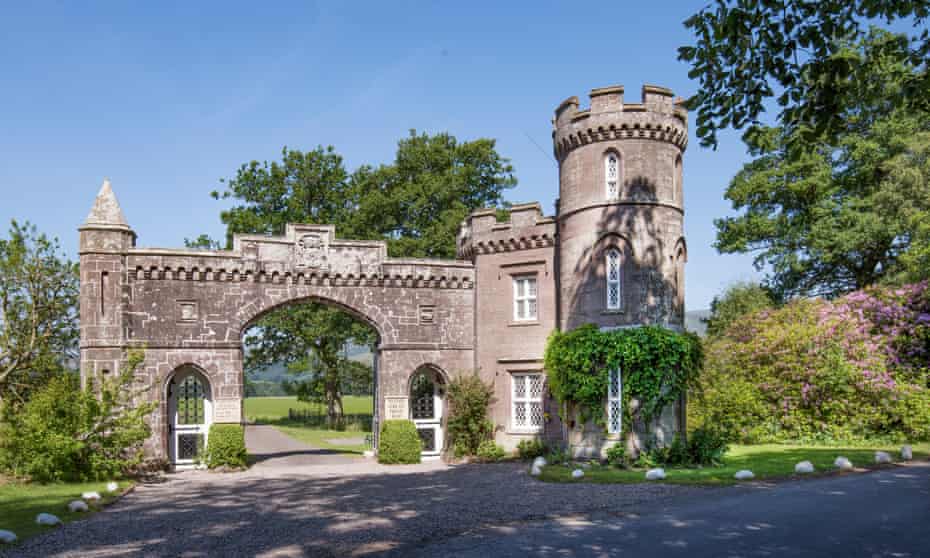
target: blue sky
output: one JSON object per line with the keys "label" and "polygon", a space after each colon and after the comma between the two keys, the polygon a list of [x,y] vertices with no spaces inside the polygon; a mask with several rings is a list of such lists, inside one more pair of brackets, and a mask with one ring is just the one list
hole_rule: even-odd
{"label": "blue sky", "polygon": [[[557,169],[551,157],[551,117],[560,100],[575,94],[584,99],[591,88],[623,83],[627,98],[636,101],[643,82],[667,86],[683,97],[695,93],[696,84],[687,78],[688,66],[676,60],[676,48],[691,41],[681,22],[707,2],[662,2],[518,3],[516,2],[387,3],[23,2],[7,4],[0,26],[0,216],[4,233],[10,218],[33,221],[42,231],[59,237],[68,255],[76,256],[77,232],[105,175],[109,176],[141,246],[182,246],[184,238],[206,233],[222,238],[221,204],[208,196],[245,161],[278,159],[282,146],[303,149],[332,143],[350,167],[391,161],[398,140],[412,128],[430,132],[448,131],[461,139],[497,138],[499,152],[512,160],[520,184],[507,195],[514,202],[538,200],[550,214],[558,191]],[[713,248],[713,219],[731,212],[722,195],[729,180],[747,159],[737,133],[724,133],[717,151],[701,148],[693,135],[684,160],[686,215],[689,261],[686,274],[688,309],[707,308],[712,297],[733,280],[756,278],[749,256],[720,256]]]}

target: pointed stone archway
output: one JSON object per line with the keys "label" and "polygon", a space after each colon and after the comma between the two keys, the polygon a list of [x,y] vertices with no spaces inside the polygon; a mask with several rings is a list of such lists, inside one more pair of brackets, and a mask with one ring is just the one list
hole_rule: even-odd
{"label": "pointed stone archway", "polygon": [[[385,399],[409,398],[408,383],[411,373],[428,364],[449,371],[468,370],[474,367],[474,267],[472,262],[388,258],[385,242],[340,240],[333,225],[290,224],[282,236],[235,235],[232,250],[140,248],[109,182],[105,181],[80,232],[81,318],[81,372],[85,377],[121,367],[128,347],[145,347],[145,359],[137,374],[139,381],[162,387],[180,366],[193,365],[212,388],[212,421],[220,424],[242,422],[243,374],[242,331],[263,313],[287,304],[309,300],[332,304],[363,319],[377,330],[380,340],[376,351],[375,424],[383,418],[409,418],[391,415],[399,406],[386,408]],[[164,390],[152,389],[148,397],[159,404],[151,421],[153,434],[146,447],[150,457],[169,459],[168,407]]]}

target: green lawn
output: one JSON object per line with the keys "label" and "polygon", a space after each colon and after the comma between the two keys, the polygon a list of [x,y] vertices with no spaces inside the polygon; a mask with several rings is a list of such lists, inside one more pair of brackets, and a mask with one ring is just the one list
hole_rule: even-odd
{"label": "green lawn", "polygon": [[[317,410],[322,414],[326,411],[322,406],[299,401],[293,396],[286,397],[261,397],[245,398],[244,403],[244,411],[248,420],[252,421],[257,420],[273,421],[288,417],[288,408],[300,409]],[[345,414],[369,414],[373,411],[372,396],[345,396],[343,400]]]}
{"label": "green lawn", "polygon": [[[288,420],[288,409],[305,409],[324,414],[326,410],[321,406],[298,401],[295,397],[257,397],[244,399],[245,414],[248,420],[261,422],[272,425],[289,436],[317,448],[327,449],[361,455],[368,448],[367,444],[355,444],[333,443],[329,441],[350,438],[364,438],[368,432],[353,430],[337,431],[312,427]],[[346,396],[343,400],[345,414],[372,414],[372,396]]]}
{"label": "green lawn", "polygon": [[334,450],[347,453],[362,455],[365,450],[369,449],[368,444],[353,444],[333,443],[328,441],[352,438],[363,438],[370,433],[365,432],[348,430],[344,431],[338,431],[312,428],[297,424],[284,421],[274,424],[274,427],[293,438],[318,448]]}
{"label": "green lawn", "polygon": [[[724,467],[686,468],[665,468],[667,478],[662,482],[680,484],[724,485],[739,483],[732,476],[741,469],[751,470],[755,475],[755,480],[774,479],[793,477],[795,464],[805,460],[813,462],[817,475],[834,471],[833,462],[837,456],[844,456],[851,460],[855,467],[874,467],[874,452],[878,450],[887,451],[894,459],[898,459],[900,447],[878,444],[873,446],[837,447],[769,444],[752,446],[740,445],[732,446],[726,457]],[[544,481],[553,482],[634,483],[645,482],[645,470],[625,469],[596,465],[586,470],[583,478],[578,480],[570,478],[573,467],[553,465],[545,467],[539,478]],[[913,446],[915,459],[926,459],[930,454],[930,443],[921,443]]]}
{"label": "green lawn", "polygon": [[[44,531],[56,528],[40,526],[35,523],[36,516],[42,512],[54,514],[66,523],[85,516],[93,512],[73,513],[68,511],[67,506],[70,501],[81,498],[82,492],[97,491],[103,496],[103,500],[95,504],[88,503],[91,510],[97,509],[116,498],[106,494],[106,482],[37,484],[5,483],[0,479],[0,529],[13,531],[20,541]],[[125,489],[130,483],[120,482],[120,490]]]}

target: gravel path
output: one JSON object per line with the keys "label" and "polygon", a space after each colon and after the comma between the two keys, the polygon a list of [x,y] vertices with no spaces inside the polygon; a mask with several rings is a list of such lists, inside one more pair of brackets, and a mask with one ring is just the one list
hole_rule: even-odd
{"label": "gravel path", "polygon": [[251,458],[256,461],[252,468],[263,473],[266,470],[291,469],[294,473],[303,468],[355,463],[365,458],[359,455],[352,455],[331,450],[312,447],[283,433],[271,425],[247,425],[245,431],[246,447]]}
{"label": "gravel path", "polygon": [[197,470],[168,476],[161,482],[142,486],[102,512],[30,540],[6,553],[10,556],[74,556],[89,557],[132,556],[251,556],[270,557],[390,555],[403,556],[422,545],[498,523],[546,518],[556,514],[636,512],[648,502],[663,502],[674,496],[700,495],[702,490],[656,484],[644,485],[546,484],[529,477],[523,464],[470,465],[448,466],[438,461],[415,466],[380,466],[364,459],[354,463],[293,469],[261,466],[243,473],[216,474]]}

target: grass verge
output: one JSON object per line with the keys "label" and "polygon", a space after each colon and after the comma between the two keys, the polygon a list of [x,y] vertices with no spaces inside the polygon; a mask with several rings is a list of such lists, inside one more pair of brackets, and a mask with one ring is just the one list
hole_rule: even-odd
{"label": "grass verge", "polygon": [[[664,483],[696,485],[729,485],[747,481],[737,481],[733,477],[738,470],[749,469],[755,474],[755,480],[773,480],[786,478],[815,476],[836,471],[833,462],[837,456],[846,456],[856,468],[874,468],[874,451],[886,451],[895,459],[899,459],[901,447],[878,444],[870,446],[820,446],[779,444],[733,445],[725,457],[725,465],[720,467],[686,468],[665,467],[666,477]],[[623,469],[600,465],[592,465],[581,479],[571,479],[571,472],[577,467],[560,465],[552,465],[544,467],[539,479],[550,482],[637,483],[645,482],[645,469]],[[815,467],[814,475],[794,475],[794,464],[805,460],[810,461]],[[913,444],[914,459],[926,459],[930,454],[930,443]]]}
{"label": "grass verge", "polygon": [[[35,521],[37,515],[44,512],[54,514],[66,523],[89,515],[118,498],[126,488],[131,484],[127,482],[120,482],[120,491],[111,495],[106,492],[106,482],[34,484],[0,480],[0,529],[12,531],[17,535],[19,542],[43,532],[57,528],[37,525]],[[82,492],[98,491],[104,499],[95,503],[87,502],[91,511],[80,513],[69,512],[67,506],[70,501],[81,499]],[[4,546],[0,542],[0,550]]]}
{"label": "grass verge", "polygon": [[[296,397],[291,396],[287,397],[254,397],[244,399],[244,411],[246,418],[250,421],[257,421],[262,422],[286,419],[290,408],[302,410],[318,410],[320,415],[325,414],[325,410],[322,406],[300,401]],[[373,410],[372,396],[344,396],[343,401],[345,414],[370,414]]]}
{"label": "grass verge", "polygon": [[298,423],[290,423],[286,421],[278,421],[271,424],[286,435],[317,448],[332,450],[361,456],[365,450],[369,449],[366,443],[356,444],[333,443],[328,440],[341,440],[355,438],[364,438],[369,432],[345,430],[341,431],[310,428]]}

